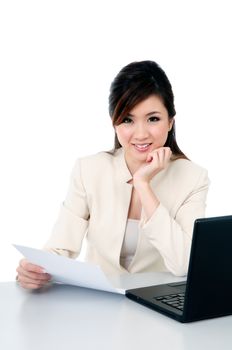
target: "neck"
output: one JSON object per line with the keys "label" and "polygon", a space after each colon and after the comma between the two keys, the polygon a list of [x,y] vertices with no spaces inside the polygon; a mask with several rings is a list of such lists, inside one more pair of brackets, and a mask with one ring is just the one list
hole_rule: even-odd
{"label": "neck", "polygon": [[125,159],[127,166],[129,170],[132,175],[133,176],[136,171],[142,166],[143,163],[144,165],[144,162],[134,161],[130,159],[128,159],[128,158],[125,154]]}

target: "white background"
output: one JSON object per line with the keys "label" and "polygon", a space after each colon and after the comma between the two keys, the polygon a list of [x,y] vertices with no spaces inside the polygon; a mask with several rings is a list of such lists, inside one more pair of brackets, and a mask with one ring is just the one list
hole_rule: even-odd
{"label": "white background", "polygon": [[231,117],[231,88],[232,70],[231,35],[232,29],[230,1],[144,0],[91,1],[27,0],[0,0],[0,177],[0,280],[14,280],[15,270],[20,256],[10,244],[17,243],[40,248],[49,236],[68,186],[70,173],[76,158],[112,148],[113,144],[113,132],[108,114],[108,96],[110,83],[121,68],[132,61],[148,59],[157,61],[166,72],[172,84],[176,100],[177,139],[180,147],[193,161],[208,169],[211,183],[208,199],[207,216],[231,214]]}

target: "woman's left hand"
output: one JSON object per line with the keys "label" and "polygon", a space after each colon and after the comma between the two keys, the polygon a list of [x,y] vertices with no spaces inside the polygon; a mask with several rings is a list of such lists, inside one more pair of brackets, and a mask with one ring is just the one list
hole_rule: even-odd
{"label": "woman's left hand", "polygon": [[133,181],[134,185],[140,183],[144,183],[149,184],[152,178],[162,170],[166,168],[170,160],[170,158],[172,154],[171,149],[168,147],[162,147],[155,150],[148,154],[146,161],[146,163],[141,166],[134,174],[133,177]]}

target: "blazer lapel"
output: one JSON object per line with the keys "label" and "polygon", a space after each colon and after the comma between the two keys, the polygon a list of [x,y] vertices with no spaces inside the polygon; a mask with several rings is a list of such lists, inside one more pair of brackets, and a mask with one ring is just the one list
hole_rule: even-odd
{"label": "blazer lapel", "polygon": [[114,158],[115,166],[115,175],[116,179],[115,183],[116,185],[115,192],[116,190],[115,197],[115,220],[113,224],[114,225],[113,229],[118,238],[115,241],[116,245],[114,250],[116,255],[114,256],[117,260],[118,265],[120,265],[120,255],[124,237],[126,226],[129,208],[131,199],[132,189],[132,185],[128,183],[132,178],[132,176],[128,168],[124,157],[124,153],[123,149],[118,149],[115,153],[115,160]]}

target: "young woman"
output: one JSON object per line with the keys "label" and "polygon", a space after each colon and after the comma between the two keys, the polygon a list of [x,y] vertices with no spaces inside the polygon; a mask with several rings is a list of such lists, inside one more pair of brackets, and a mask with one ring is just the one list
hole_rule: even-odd
{"label": "young woman", "polygon": [[[100,153],[80,159],[76,162],[71,177],[70,186],[51,236],[44,249],[75,259],[79,255],[84,237],[87,241],[86,260],[98,264],[107,274],[122,273],[132,273],[150,271],[169,271],[176,275],[185,275],[187,272],[194,219],[204,216],[205,204],[209,181],[206,170],[191,162],[178,147],[175,135],[175,115],[174,98],[171,85],[164,71],[154,61],[143,61],[129,64],[118,73],[111,86],[109,100],[109,110],[115,132],[115,147],[113,151]],[[38,288],[44,285],[51,277],[40,268],[23,259],[17,269],[19,283],[25,288]]]}

